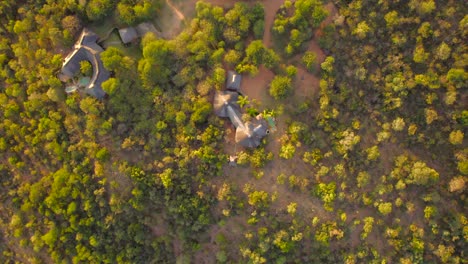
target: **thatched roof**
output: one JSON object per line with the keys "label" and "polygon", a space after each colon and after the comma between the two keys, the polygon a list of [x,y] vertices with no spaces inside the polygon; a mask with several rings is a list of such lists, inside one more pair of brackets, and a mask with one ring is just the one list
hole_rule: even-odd
{"label": "thatched roof", "polygon": [[260,115],[251,121],[245,122],[242,119],[240,108],[237,102],[238,96],[238,92],[222,91],[216,93],[213,104],[215,112],[219,117],[228,117],[236,129],[235,141],[245,147],[249,147],[253,148],[259,146],[262,138],[269,133],[266,120]]}
{"label": "thatched roof", "polygon": [[242,127],[244,126],[244,122],[242,120],[242,114],[241,114],[239,106],[236,104],[234,105],[227,105],[227,108],[226,108],[228,116],[231,121],[236,128]]}
{"label": "thatched roof", "polygon": [[95,33],[88,29],[84,28],[81,35],[79,39],[75,45],[87,45],[92,44],[97,42],[99,38],[99,36],[95,34]]}
{"label": "thatched roof", "polygon": [[133,27],[126,27],[128,28],[123,28],[118,30],[120,37],[123,43],[126,44],[130,43],[136,39],[138,38],[138,34],[135,28]]}
{"label": "thatched roof", "polygon": [[110,77],[110,73],[105,69],[99,55],[104,50],[95,42],[98,40],[98,36],[89,30],[84,29],[72,52],[66,57],[62,67],[62,74],[66,76],[72,77],[80,72],[80,61],[89,61],[93,68],[93,74],[89,83],[85,89],[87,93],[100,99],[104,97],[106,93],[101,89],[101,84]]}
{"label": "thatched roof", "polygon": [[263,137],[268,134],[268,127],[266,121],[263,119],[254,119],[256,120],[246,122],[244,125],[237,128],[235,138],[236,142],[240,144],[245,147],[253,148],[259,146]]}
{"label": "thatched roof", "polygon": [[227,89],[238,91],[240,90],[241,76],[241,75],[233,71],[228,71],[228,76],[226,81],[227,81],[226,85]]}
{"label": "thatched roof", "polygon": [[215,113],[219,116],[222,117],[228,117],[228,106],[231,106],[231,108],[236,108],[236,110],[240,110],[237,104],[238,96],[238,94],[234,92],[224,91],[220,91],[215,94],[214,100],[213,104]]}

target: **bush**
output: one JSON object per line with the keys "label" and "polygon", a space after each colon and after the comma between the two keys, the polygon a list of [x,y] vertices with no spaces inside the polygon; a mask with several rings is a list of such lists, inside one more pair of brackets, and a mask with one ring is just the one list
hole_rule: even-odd
{"label": "bush", "polygon": [[327,184],[325,183],[320,183],[316,186],[315,190],[315,194],[324,202],[324,208],[328,211],[333,211],[333,203],[336,197],[336,184],[335,182],[331,182]]}
{"label": "bush", "polygon": [[269,91],[270,95],[276,99],[280,99],[284,98],[289,94],[291,93],[292,89],[292,81],[290,77],[284,76],[275,76],[270,85],[270,89]]}
{"label": "bush", "polygon": [[381,214],[385,216],[386,215],[387,215],[392,212],[392,203],[388,202],[386,203],[381,203],[378,205],[378,209]]}
{"label": "bush", "polygon": [[263,20],[260,20],[256,21],[253,27],[254,37],[257,39],[261,39],[263,38],[264,30],[264,22]]}
{"label": "bush", "polygon": [[96,159],[100,160],[101,161],[106,161],[110,158],[110,154],[108,150],[106,150],[108,149],[104,147],[102,148],[98,151],[96,153]]}
{"label": "bush", "polygon": [[291,159],[294,155],[296,150],[295,146],[290,143],[286,143],[288,144],[283,145],[280,150],[279,156],[282,158],[287,159]]}
{"label": "bush", "polygon": [[463,143],[464,134],[463,132],[459,130],[455,130],[450,133],[449,138],[450,143],[454,145],[458,145]]}
{"label": "bush", "polygon": [[313,52],[307,51],[302,58],[302,61],[304,65],[309,72],[311,72],[314,70],[316,62],[316,59],[317,55]]}

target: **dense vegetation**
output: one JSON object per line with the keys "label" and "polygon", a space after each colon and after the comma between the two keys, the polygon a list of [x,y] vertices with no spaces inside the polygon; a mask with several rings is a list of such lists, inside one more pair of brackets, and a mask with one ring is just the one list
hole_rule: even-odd
{"label": "dense vegetation", "polygon": [[[150,0],[30,1],[0,1],[0,203],[0,262],[5,263],[89,262],[94,263],[214,263],[466,263],[468,232],[466,185],[468,171],[467,124],[468,5],[463,1],[407,0],[391,1],[352,0],[327,3],[317,0],[285,1],[276,14],[270,29],[264,22],[265,12],[262,3],[238,3],[228,10],[202,2],[197,3],[195,17],[176,39],[168,40],[149,34],[142,39],[137,53],[121,47],[109,47],[101,55],[104,65],[113,75],[102,85],[109,97],[101,101],[81,93],[66,94],[57,76],[64,58],[84,25],[92,27],[111,20],[116,26],[131,25],[154,18],[163,3]],[[255,76],[262,70],[273,73],[269,86],[270,101],[259,102],[240,97],[239,103],[246,111],[246,119],[262,111],[278,117],[280,128],[257,149],[238,151],[238,168],[227,168],[225,122],[213,114],[211,102],[214,90],[224,89],[226,69],[235,69],[246,76]],[[319,77],[317,97],[303,97],[295,94],[301,78],[299,72]],[[317,42],[326,54],[324,61],[308,48],[311,41]],[[274,44],[272,48],[261,41],[265,30],[271,31]],[[89,69],[85,62],[81,67],[84,75]]]}

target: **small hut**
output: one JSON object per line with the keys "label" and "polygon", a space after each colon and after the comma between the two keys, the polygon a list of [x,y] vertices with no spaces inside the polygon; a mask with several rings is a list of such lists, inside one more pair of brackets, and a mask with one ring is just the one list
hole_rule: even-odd
{"label": "small hut", "polygon": [[128,28],[123,28],[118,30],[119,34],[121,39],[124,44],[128,44],[132,42],[138,38],[138,34],[135,28],[133,27],[126,27]]}
{"label": "small hut", "polygon": [[233,71],[228,71],[227,81],[226,86],[228,90],[237,91],[235,92],[240,91],[241,77],[241,75]]}

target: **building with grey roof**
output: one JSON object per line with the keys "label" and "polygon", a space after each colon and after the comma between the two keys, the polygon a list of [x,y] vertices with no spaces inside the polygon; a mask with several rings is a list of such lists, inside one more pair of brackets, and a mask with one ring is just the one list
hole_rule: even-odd
{"label": "building with grey roof", "polygon": [[[238,96],[238,94],[234,92],[224,91],[220,92],[217,92],[215,95],[213,104],[215,112],[218,116],[223,117],[227,117],[229,116],[228,111],[228,107],[233,108],[231,107],[239,108],[237,104]],[[239,109],[235,109],[239,111],[241,110]]]}
{"label": "building with grey roof", "polygon": [[267,123],[261,115],[250,121],[244,122],[242,119],[240,108],[237,102],[238,96],[237,92],[223,91],[221,92],[216,92],[213,104],[215,113],[221,117],[228,117],[236,129],[235,142],[245,147],[253,148],[259,146],[261,142],[261,139],[269,133]]}
{"label": "building with grey roof", "polygon": [[133,27],[128,27],[126,28],[122,28],[118,30],[119,34],[121,39],[124,44],[128,44],[134,41],[135,40],[139,37],[137,32],[135,28]]}
{"label": "building with grey roof", "polygon": [[241,75],[233,71],[228,71],[228,74],[226,82],[226,87],[228,90],[239,91],[240,91],[241,77]]}
{"label": "building with grey roof", "polygon": [[235,141],[241,145],[245,147],[254,148],[260,145],[262,138],[269,133],[267,124],[265,120],[261,116],[257,116],[257,118],[251,121],[246,122],[241,129],[236,129]]}
{"label": "building with grey roof", "polygon": [[84,29],[74,47],[74,49],[65,59],[63,63],[61,73],[66,76],[71,78],[80,72],[80,62],[85,61],[90,62],[93,68],[93,73],[90,78],[90,82],[86,85],[84,90],[89,94],[99,99],[104,98],[105,94],[101,87],[102,83],[110,77],[110,73],[105,69],[99,55],[104,50],[96,43],[99,37],[94,33],[88,29]]}

